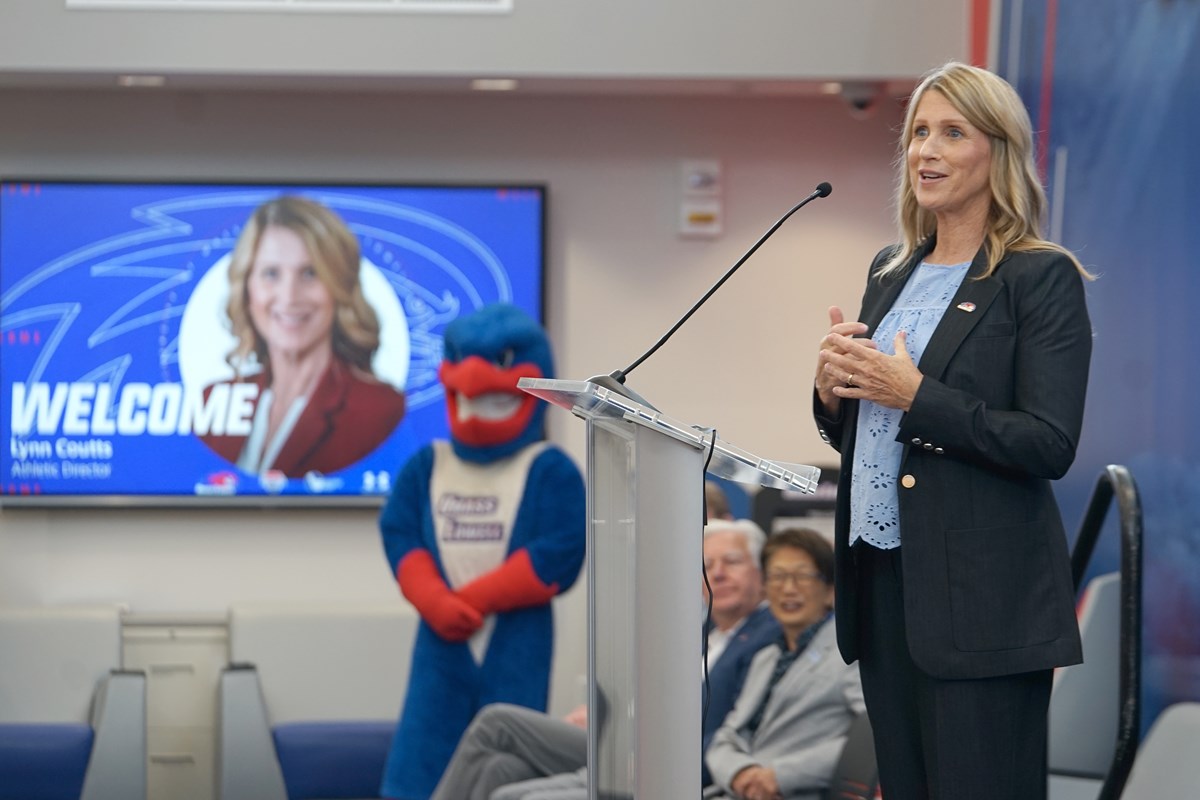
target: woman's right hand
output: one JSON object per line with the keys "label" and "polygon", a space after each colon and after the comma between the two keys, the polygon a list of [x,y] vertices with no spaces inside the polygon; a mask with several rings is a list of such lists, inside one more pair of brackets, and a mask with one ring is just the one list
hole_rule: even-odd
{"label": "woman's right hand", "polygon": [[[815,387],[819,398],[828,416],[835,417],[839,415],[841,399],[832,392],[834,386],[844,386],[844,382],[835,376],[834,372],[826,368],[829,361],[829,353],[834,352],[841,352],[842,348],[836,342],[836,336],[852,337],[865,334],[868,329],[866,323],[856,322],[846,322],[842,310],[835,305],[828,309],[831,327],[829,331],[822,340],[818,358],[815,382]],[[867,346],[874,346],[873,342],[866,340]]]}

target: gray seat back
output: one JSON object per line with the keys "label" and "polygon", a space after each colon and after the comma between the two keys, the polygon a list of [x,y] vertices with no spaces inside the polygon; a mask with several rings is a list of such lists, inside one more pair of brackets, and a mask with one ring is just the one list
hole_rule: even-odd
{"label": "gray seat back", "polygon": [[1082,664],[1061,669],[1056,673],[1050,702],[1049,723],[1049,773],[1103,780],[1113,761],[1119,725],[1120,580],[1116,572],[1095,577],[1087,586],[1079,613],[1084,659]]}
{"label": "gray seat back", "polygon": [[1134,761],[1130,775],[1121,795],[1122,800],[1162,800],[1166,798],[1196,798],[1200,780],[1200,760],[1198,756],[1200,741],[1200,702],[1185,702],[1170,706],[1160,714],[1145,738]]}

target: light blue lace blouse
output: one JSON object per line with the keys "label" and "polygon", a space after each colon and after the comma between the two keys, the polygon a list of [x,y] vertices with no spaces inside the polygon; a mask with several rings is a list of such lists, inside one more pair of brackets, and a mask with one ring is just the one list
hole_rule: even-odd
{"label": "light blue lace blouse", "polygon": [[[850,544],[860,539],[881,549],[892,549],[901,545],[896,486],[903,449],[896,436],[904,412],[862,399],[859,409],[851,489]],[[919,362],[927,344],[968,270],[969,263],[954,265],[934,265],[922,262],[917,268],[887,314],[874,331],[872,338],[882,353],[894,354],[894,339],[900,330],[906,331],[906,347],[914,363]]]}

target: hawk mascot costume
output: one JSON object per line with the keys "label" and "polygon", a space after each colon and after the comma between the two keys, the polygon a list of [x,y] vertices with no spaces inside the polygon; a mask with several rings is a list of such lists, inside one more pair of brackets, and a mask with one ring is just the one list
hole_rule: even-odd
{"label": "hawk mascot costume", "polygon": [[401,469],[380,520],[384,550],[401,591],[422,617],[414,647],[406,697],[386,765],[380,795],[398,800],[428,800],[471,719],[486,703],[507,702],[539,710],[546,709],[553,647],[552,598],[575,583],[585,555],[585,490],[579,470],[561,450],[543,441],[544,403],[516,388],[520,377],[553,377],[552,351],[541,325],[515,306],[498,304],[457,319],[445,328],[443,361],[439,373],[448,406],[451,441],[437,441],[417,452]]}

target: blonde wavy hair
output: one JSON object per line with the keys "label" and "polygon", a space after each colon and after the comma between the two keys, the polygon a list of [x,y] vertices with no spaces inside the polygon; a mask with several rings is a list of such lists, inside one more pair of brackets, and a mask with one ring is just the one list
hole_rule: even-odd
{"label": "blonde wavy hair", "polygon": [[360,280],[360,247],[357,239],[339,215],[320,203],[296,195],[283,195],[261,204],[248,219],[233,249],[228,272],[230,289],[227,313],[237,344],[225,358],[238,374],[252,352],[264,367],[269,363],[266,342],[254,326],[248,312],[248,280],[263,233],[270,227],[285,227],[297,234],[305,244],[318,277],[331,294],[335,308],[332,338],[333,354],[356,368],[371,373],[371,360],[380,344],[380,327],[377,315],[364,296]]}
{"label": "blonde wavy hair", "polygon": [[916,199],[907,162],[907,149],[912,140],[916,111],[925,92],[938,91],[971,124],[989,137],[991,149],[990,178],[991,201],[984,243],[987,255],[987,268],[980,278],[989,277],[1008,252],[1055,251],[1067,256],[1086,279],[1093,278],[1070,251],[1041,237],[1040,223],[1047,202],[1033,158],[1032,127],[1028,113],[1019,96],[1009,83],[987,70],[956,62],[951,62],[926,74],[910,98],[899,143],[896,203],[900,247],[877,271],[882,276],[898,274],[920,246],[937,231],[934,214],[921,208]]}

